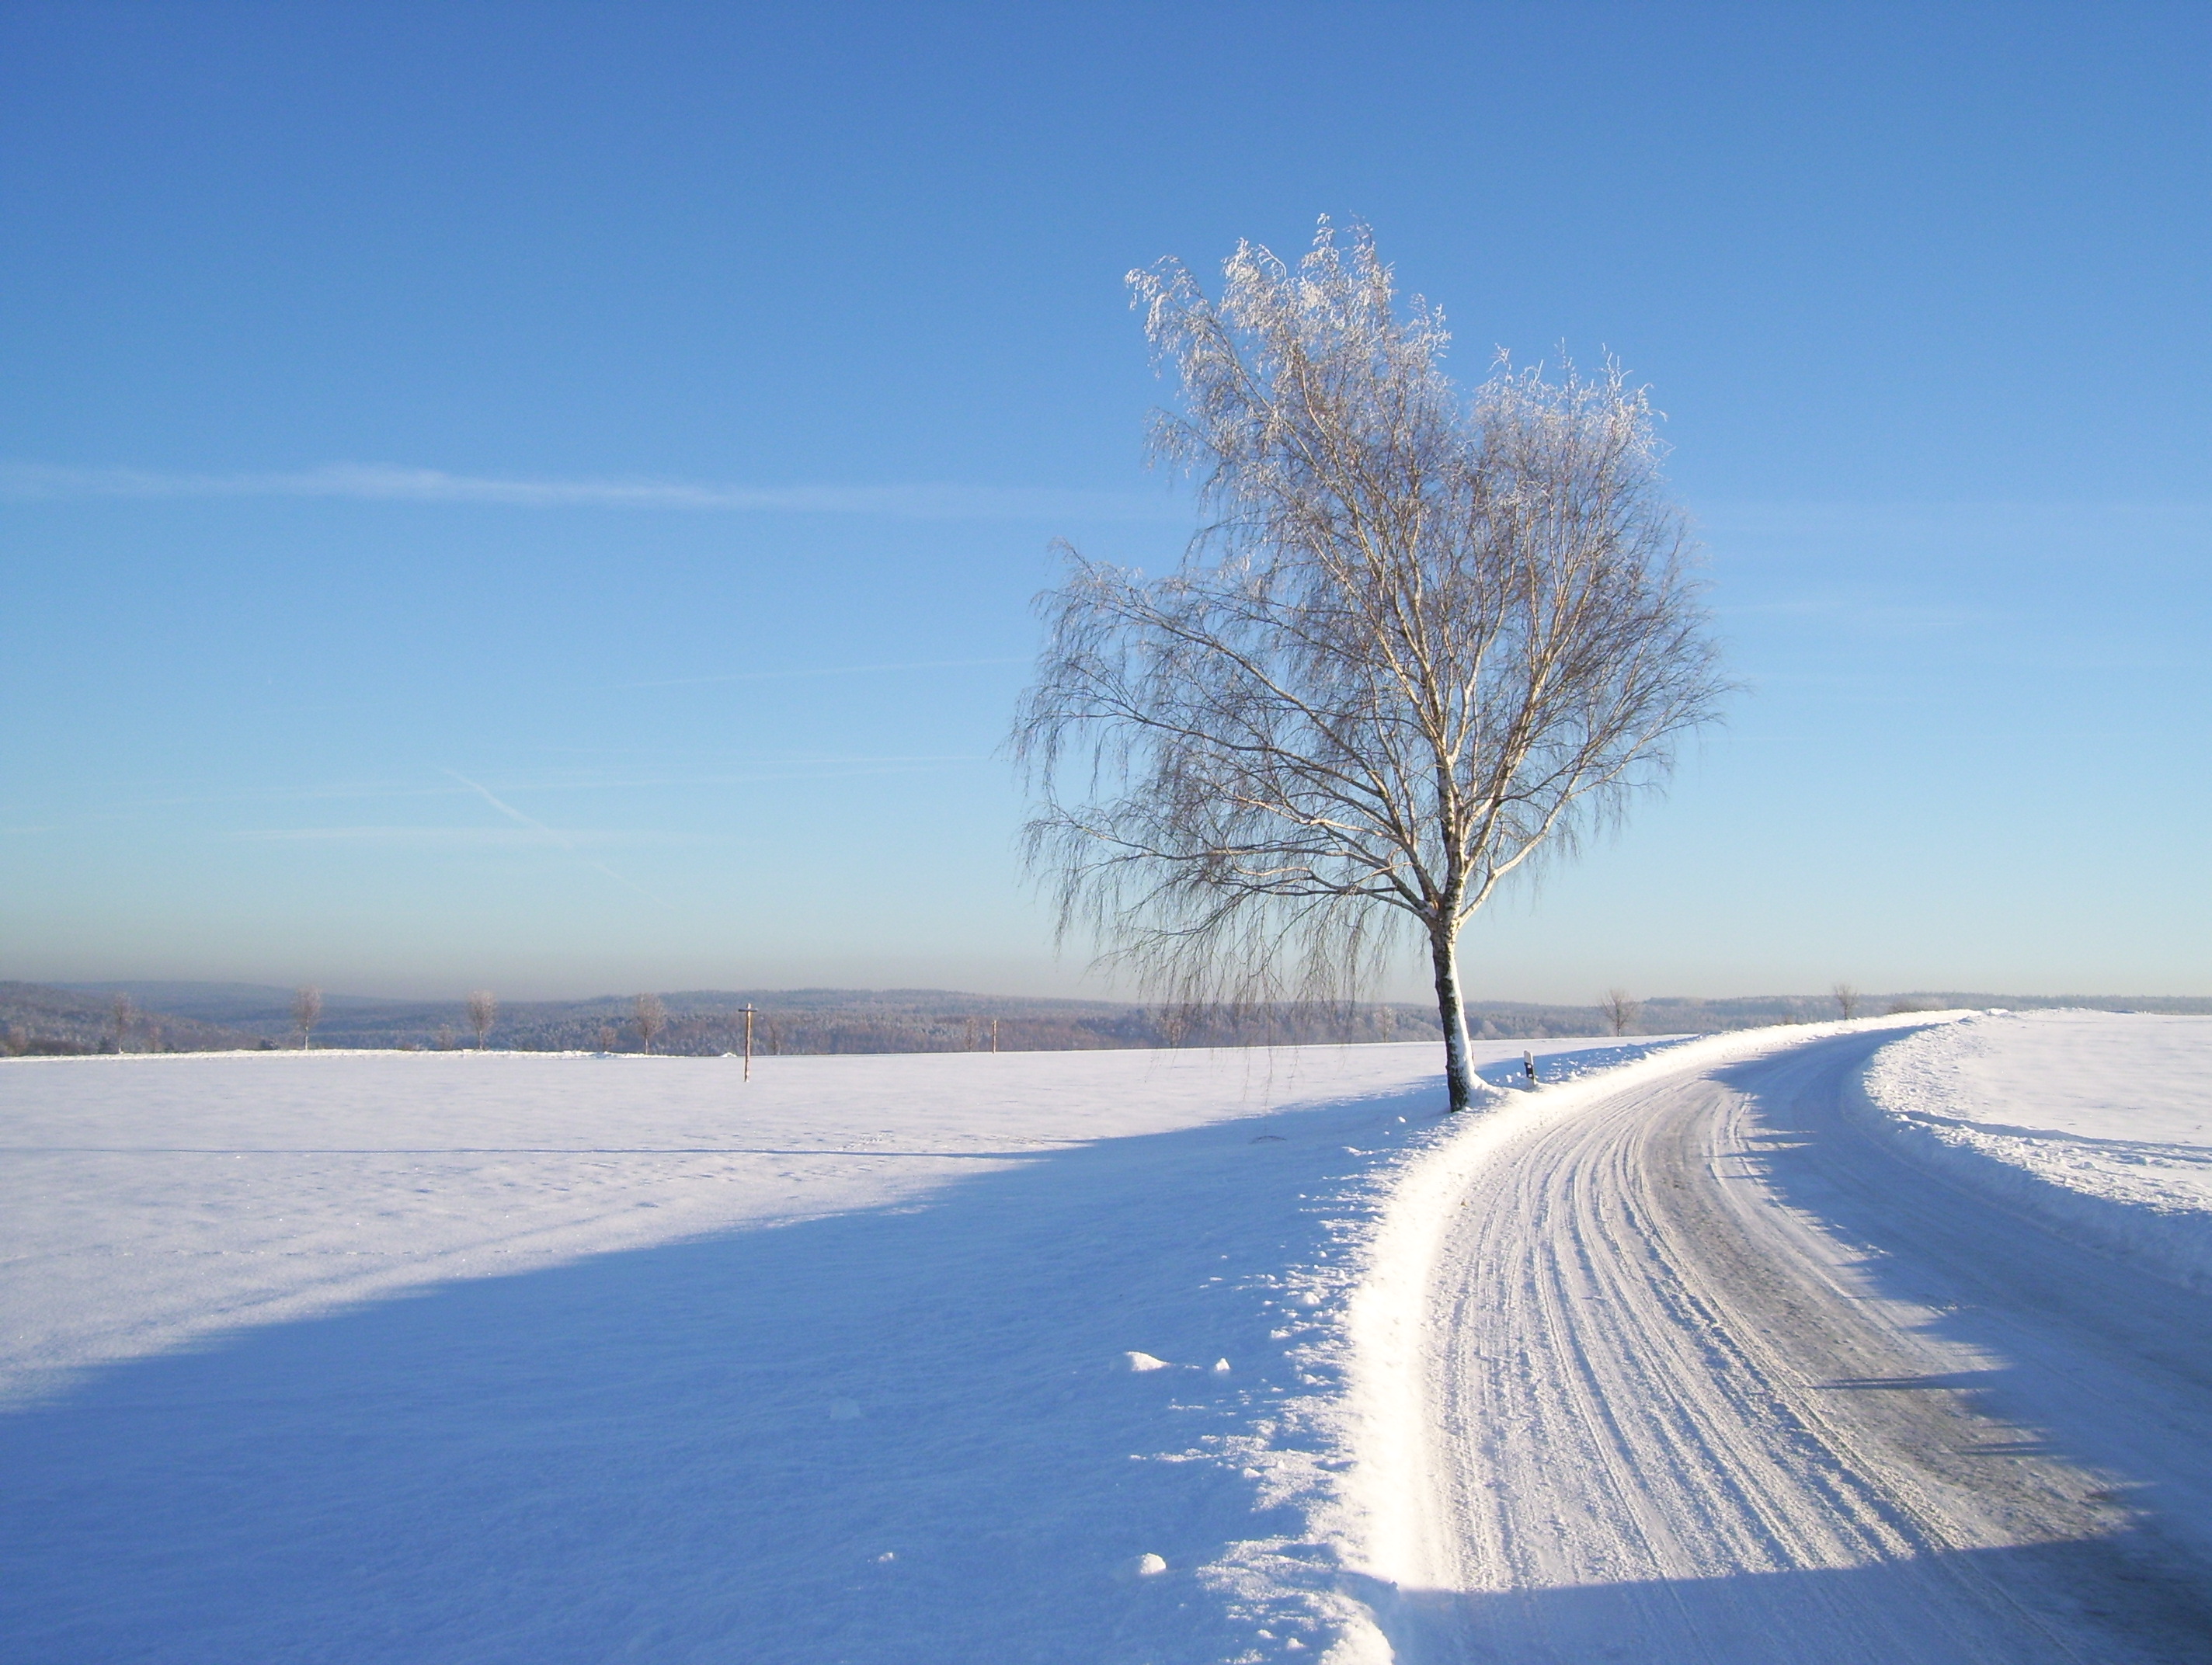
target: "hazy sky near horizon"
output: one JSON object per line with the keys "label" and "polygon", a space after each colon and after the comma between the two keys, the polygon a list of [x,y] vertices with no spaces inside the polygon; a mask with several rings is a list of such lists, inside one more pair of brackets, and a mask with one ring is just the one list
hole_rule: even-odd
{"label": "hazy sky near horizon", "polygon": [[1018,787],[996,752],[1033,651],[1052,538],[1157,569],[1188,532],[1188,503],[1141,463],[1145,413],[1161,400],[1121,276],[1165,254],[1212,275],[1241,235],[1295,256],[1322,214],[1369,221],[1404,285],[1444,307],[1466,380],[1492,357],[1618,356],[1661,406],[1742,697],[1631,823],[1503,901],[1468,935],[1469,991],[1495,999],[1878,988],[2210,993],[2212,616],[2212,11],[2202,6],[1204,5],[99,5],[0,10],[0,977],[234,977],[389,994],[834,984],[1098,993],[1018,875]]}

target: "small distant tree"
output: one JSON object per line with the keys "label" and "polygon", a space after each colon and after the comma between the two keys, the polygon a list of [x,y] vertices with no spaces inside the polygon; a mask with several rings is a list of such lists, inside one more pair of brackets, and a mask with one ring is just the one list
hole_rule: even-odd
{"label": "small distant tree", "polygon": [[136,1016],[136,1011],[131,995],[119,992],[114,995],[112,1006],[112,1014],[114,1033],[114,1049],[118,1055],[125,1051],[128,1034]]}
{"label": "small distant tree", "polygon": [[1640,1017],[1640,1006],[1625,989],[1615,987],[1607,990],[1599,1007],[1616,1036],[1623,1036],[1628,1028],[1635,1024]]}
{"label": "small distant tree", "polygon": [[323,1012],[323,994],[319,988],[312,985],[301,986],[295,993],[291,1009],[293,1018],[301,1033],[302,1050],[308,1049],[312,1032]]}
{"label": "small distant tree", "polygon": [[667,1019],[666,1009],[659,996],[650,994],[641,994],[636,997],[635,1006],[635,1020],[641,1034],[644,1053],[652,1054],[654,1039],[665,1029]]}
{"label": "small distant tree", "polygon": [[1846,981],[1838,981],[1832,986],[1832,994],[1838,1006],[1842,1018],[1847,1021],[1855,1018],[1859,1000],[1858,993],[1851,984]]}
{"label": "small distant tree", "polygon": [[617,1040],[617,1031],[612,1024],[602,1024],[598,1031],[598,1050],[603,1054],[611,1053],[615,1048]]}
{"label": "small distant tree", "polygon": [[498,1002],[493,992],[487,989],[472,991],[466,998],[467,1020],[476,1036],[477,1050],[483,1051],[487,1036],[495,1022],[498,1012]]}
{"label": "small distant tree", "polygon": [[434,1043],[436,1049],[441,1051],[449,1051],[455,1048],[455,1032],[449,1023],[441,1023],[435,1033]]}
{"label": "small distant tree", "polygon": [[27,1026],[19,1022],[10,1024],[7,1028],[5,1043],[7,1051],[11,1055],[21,1055],[27,1051],[30,1043],[30,1036]]}

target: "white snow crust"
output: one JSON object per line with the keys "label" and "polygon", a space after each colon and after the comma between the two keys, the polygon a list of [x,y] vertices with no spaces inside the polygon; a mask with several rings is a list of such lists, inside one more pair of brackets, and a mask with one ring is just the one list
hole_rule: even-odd
{"label": "white snow crust", "polygon": [[1911,1159],[1993,1196],[2081,1240],[2200,1289],[2212,1288],[2212,1018],[2078,1011],[1975,1013],[1884,1048],[1867,1072],[1856,1102],[1864,1121]]}

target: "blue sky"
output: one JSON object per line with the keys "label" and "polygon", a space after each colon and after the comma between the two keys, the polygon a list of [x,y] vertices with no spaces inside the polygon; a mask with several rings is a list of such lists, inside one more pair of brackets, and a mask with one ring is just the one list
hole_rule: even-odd
{"label": "blue sky", "polygon": [[1026,671],[1051,538],[1157,568],[1180,548],[1186,506],[1139,456],[1154,380],[1121,276],[1164,254],[1210,270],[1243,235],[1295,252],[1322,213],[1369,220],[1405,284],[1446,308],[1467,379],[1492,355],[1617,354],[1668,414],[1674,480],[1703,529],[1719,624],[1747,694],[1630,827],[1498,904],[1468,935],[1470,990],[1493,999],[1881,987],[2212,993],[2206,850],[2212,551],[2212,13],[2199,6],[98,6],[0,11],[0,976],[312,979],[349,992],[545,994],[808,984],[1107,992],[1052,940],[1012,860],[1022,800],[996,750]]}

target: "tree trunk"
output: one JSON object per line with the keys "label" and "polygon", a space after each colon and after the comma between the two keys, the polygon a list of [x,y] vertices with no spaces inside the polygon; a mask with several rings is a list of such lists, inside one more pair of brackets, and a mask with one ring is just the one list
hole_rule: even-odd
{"label": "tree trunk", "polygon": [[1431,927],[1431,951],[1440,1018],[1444,1035],[1447,1083],[1450,1111],[1467,1110],[1476,1100],[1480,1088],[1473,1067],[1459,979],[1455,934],[1448,925]]}

